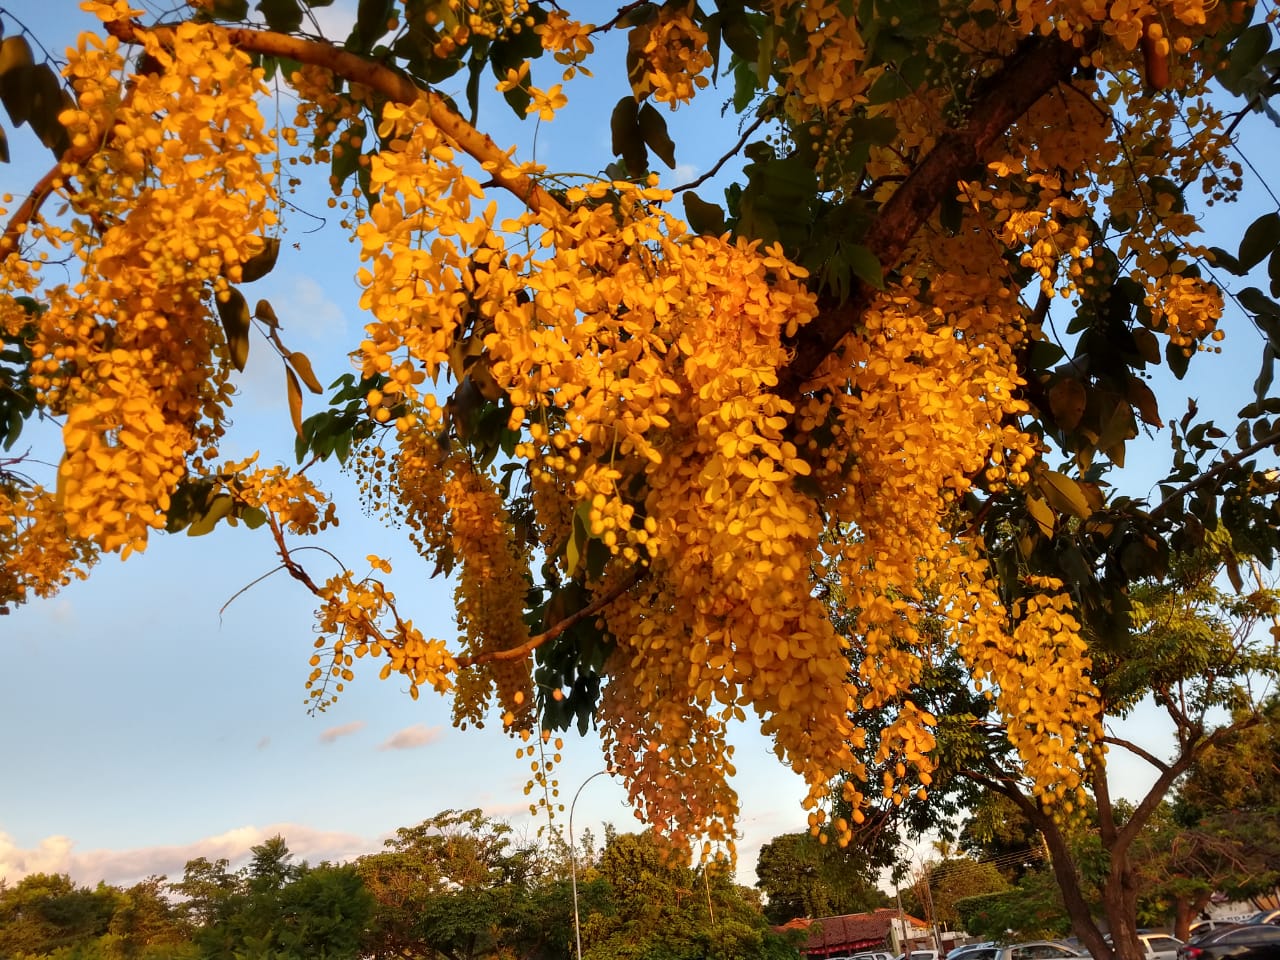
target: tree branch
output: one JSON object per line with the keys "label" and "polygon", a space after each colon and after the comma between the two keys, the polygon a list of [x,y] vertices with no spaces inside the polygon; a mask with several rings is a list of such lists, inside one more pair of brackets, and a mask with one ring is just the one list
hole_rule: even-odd
{"label": "tree branch", "polygon": [[1187,494],[1217,478],[1219,474],[1237,465],[1248,457],[1268,447],[1280,444],[1280,429],[1269,434],[1216,465],[1195,479],[1178,488],[1162,500],[1150,513],[1151,518],[1158,518],[1175,502],[1184,498]]}
{"label": "tree branch", "polygon": [[642,579],[644,574],[643,568],[636,566],[620,582],[590,603],[538,634],[531,637],[524,643],[508,649],[487,651],[468,657],[457,658],[456,662],[458,670],[490,662],[517,660],[526,656],[547,642],[559,636],[584,619],[595,615],[621,596]]}
{"label": "tree branch", "polygon": [[676,187],[671,191],[673,194],[693,189],[715,176],[729,160],[743,148],[748,138],[770,117],[766,113],[760,115],[743,133],[735,145],[709,170],[705,174],[686,184]]}
{"label": "tree branch", "polygon": [[[277,32],[247,28],[224,28],[208,24],[207,29],[222,31],[231,46],[244,52],[285,58],[327,69],[350,82],[358,83],[398,103],[410,104],[422,99],[427,105],[429,119],[450,142],[490,170],[495,181],[535,212],[564,211],[562,205],[533,179],[520,171],[509,155],[452,109],[444,98],[419,86],[410,79],[388,67],[348,52],[327,42],[300,38]],[[118,20],[105,24],[106,30],[122,42],[138,44],[145,33],[151,33],[163,43],[171,42],[174,28],[162,27],[150,31],[133,21]]]}
{"label": "tree branch", "polygon": [[1100,739],[1105,743],[1121,747],[1141,758],[1163,773],[1167,773],[1170,768],[1168,764],[1136,744],[1124,739],[1109,736],[1105,736]]}
{"label": "tree branch", "polygon": [[[988,81],[970,109],[968,119],[961,128],[943,133],[923,161],[916,166],[904,182],[882,206],[864,240],[886,274],[898,264],[915,234],[929,219],[945,195],[954,189],[966,171],[980,164],[997,139],[1037,101],[1069,76],[1080,60],[1081,48],[1056,36],[1036,37],[1025,42]],[[825,311],[799,331],[793,343],[794,357],[784,372],[779,391],[795,394],[843,338],[855,329],[877,292],[864,281],[859,281],[845,304]]]}

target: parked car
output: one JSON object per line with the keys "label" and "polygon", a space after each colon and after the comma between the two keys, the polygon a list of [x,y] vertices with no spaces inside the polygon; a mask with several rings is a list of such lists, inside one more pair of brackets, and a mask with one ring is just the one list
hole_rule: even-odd
{"label": "parked car", "polygon": [[1241,925],[1239,920],[1219,920],[1207,919],[1194,922],[1189,928],[1188,943],[1214,931],[1219,931]]}
{"label": "parked car", "polygon": [[1280,925],[1265,923],[1251,923],[1214,931],[1194,941],[1183,945],[1179,950],[1177,960],[1222,960],[1227,957],[1236,960],[1280,960]]}
{"label": "parked car", "polygon": [[976,944],[966,948],[951,960],[1077,960],[1082,955],[1064,944],[1049,941],[1031,941],[1020,943],[1002,945],[994,943]]}
{"label": "parked car", "polygon": [[[1183,947],[1183,941],[1162,932],[1146,930],[1138,930],[1138,938],[1147,960],[1177,960],[1179,948]],[[1104,938],[1109,945],[1112,941],[1108,933]]]}
{"label": "parked car", "polygon": [[1169,935],[1161,933],[1140,933],[1138,936],[1147,960],[1177,960],[1179,950],[1183,945],[1183,941]]}
{"label": "parked car", "polygon": [[1240,922],[1245,924],[1280,924],[1280,910],[1262,910],[1247,917]]}
{"label": "parked car", "polygon": [[852,955],[848,960],[895,960],[891,953],[883,951],[875,951],[873,952],[863,952]]}

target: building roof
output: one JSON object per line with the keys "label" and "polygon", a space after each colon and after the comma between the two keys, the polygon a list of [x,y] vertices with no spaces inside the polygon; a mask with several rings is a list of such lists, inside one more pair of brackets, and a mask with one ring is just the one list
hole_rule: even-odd
{"label": "building roof", "polygon": [[[801,949],[811,957],[848,954],[881,946],[888,940],[892,922],[898,917],[896,908],[881,908],[872,912],[819,918],[797,918],[784,925],[782,929],[789,930],[802,929],[808,932],[808,939]],[[923,921],[906,915],[907,924],[924,927]]]}

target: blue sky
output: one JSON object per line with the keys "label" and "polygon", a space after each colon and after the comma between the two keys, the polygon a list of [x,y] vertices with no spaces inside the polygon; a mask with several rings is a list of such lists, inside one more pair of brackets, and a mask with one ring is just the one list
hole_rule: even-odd
{"label": "blue sky", "polygon": [[[222,527],[205,538],[156,536],[146,552],[123,563],[107,557],[86,582],[0,619],[0,876],[13,880],[30,871],[66,871],[82,882],[125,882],[157,872],[177,876],[192,856],[241,858],[252,844],[278,832],[306,859],[339,858],[373,850],[399,826],[412,825],[443,809],[475,807],[533,830],[523,791],[527,769],[496,721],[484,731],[452,729],[447,702],[428,694],[412,702],[395,681],[378,682],[375,670],[361,669],[336,706],[317,718],[305,713],[303,684],[311,651],[313,598],[280,573],[221,608],[239,589],[276,566],[267,533]],[[360,340],[353,257],[340,236],[304,233],[311,225],[297,216],[277,270],[245,292],[274,302],[290,347],[308,352],[325,384],[348,370],[344,353]],[[330,473],[328,486],[338,492],[343,524],[324,544],[352,564],[374,551],[397,563],[392,582],[405,610],[432,633],[454,636],[451,585],[430,579],[405,538],[360,515],[349,478]],[[742,800],[741,877],[751,883],[757,848],[776,834],[803,828],[800,780],[780,765],[763,739],[745,729],[739,739],[737,784]],[[279,361],[258,340],[240,382],[235,425],[222,453],[233,458],[264,447],[264,461],[291,460],[292,433]],[[603,166],[609,155],[608,113],[626,87],[616,79],[572,83],[570,109],[536,131],[537,159],[555,169]],[[725,95],[710,92],[695,106],[669,115],[681,167],[668,183],[678,184],[709,168],[737,133],[718,113]],[[1222,358],[1201,357],[1201,402],[1229,413],[1245,401],[1256,370],[1257,338],[1232,328]],[[620,786],[601,776],[584,789],[574,824],[599,833],[604,820],[628,830],[634,825]],[[74,39],[72,4],[59,2],[18,12],[49,49],[60,49]],[[15,164],[0,168],[0,192],[21,193],[38,175],[48,153],[10,130]],[[572,735],[559,774],[564,801],[601,765],[597,743]],[[533,156],[535,126],[517,123],[500,103],[488,111],[499,143],[519,143],[521,157]],[[1165,752],[1158,715],[1141,711],[1124,734]],[[1261,139],[1249,148],[1254,160],[1275,156],[1280,142],[1273,127],[1253,124]],[[1132,793],[1147,777],[1145,770],[1121,766],[1116,772],[1119,791]],[[352,2],[319,10],[326,22],[340,23]],[[1184,400],[1164,400],[1166,418],[1182,413]],[[552,71],[535,66],[535,81],[547,86]],[[1225,212],[1238,238],[1240,213]],[[310,208],[325,213],[321,194]]]}

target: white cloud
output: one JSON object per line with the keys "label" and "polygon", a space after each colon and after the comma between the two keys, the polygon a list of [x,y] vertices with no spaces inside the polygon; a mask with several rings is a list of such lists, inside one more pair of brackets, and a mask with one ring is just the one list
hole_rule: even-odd
{"label": "white cloud", "polygon": [[291,346],[290,336],[300,333],[319,340],[328,340],[340,335],[345,331],[345,320],[342,308],[326,295],[325,291],[317,281],[307,275],[298,275],[291,278],[291,290],[286,302],[273,304],[279,317],[284,333],[285,343]]}
{"label": "white cloud", "polygon": [[45,838],[33,849],[20,849],[10,835],[0,832],[0,877],[11,884],[31,873],[66,873],[79,884],[95,885],[100,879],[112,884],[127,885],[153,875],[164,875],[174,879],[181,877],[187,861],[200,857],[212,860],[226,858],[235,867],[248,858],[251,847],[277,835],[284,837],[296,861],[344,860],[375,849],[375,842],[348,833],[321,830],[301,824],[281,823],[261,827],[243,826],[187,844],[145,847],[123,850],[101,850],[76,851],[74,839],[59,835]]}
{"label": "white cloud", "polygon": [[322,743],[331,743],[342,737],[353,734],[364,728],[366,724],[365,721],[355,721],[341,725],[332,727],[323,731],[318,737]]}
{"label": "white cloud", "polygon": [[687,183],[695,179],[698,175],[699,171],[697,166],[690,164],[677,164],[670,176],[671,182],[676,185]]}
{"label": "white cloud", "polygon": [[396,732],[378,748],[384,750],[391,750],[412,749],[424,746],[440,739],[442,732],[439,726],[429,728],[422,724],[418,724]]}

